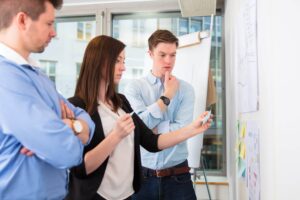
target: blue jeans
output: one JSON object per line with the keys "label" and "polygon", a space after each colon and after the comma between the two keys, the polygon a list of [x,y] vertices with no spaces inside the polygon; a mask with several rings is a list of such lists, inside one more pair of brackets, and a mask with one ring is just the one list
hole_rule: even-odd
{"label": "blue jeans", "polygon": [[191,179],[191,175],[188,173],[184,173],[186,174],[175,175],[167,177],[158,177],[152,176],[148,177],[144,177],[145,179],[139,192],[135,194],[132,196],[132,200],[196,200],[196,196],[195,193]]}

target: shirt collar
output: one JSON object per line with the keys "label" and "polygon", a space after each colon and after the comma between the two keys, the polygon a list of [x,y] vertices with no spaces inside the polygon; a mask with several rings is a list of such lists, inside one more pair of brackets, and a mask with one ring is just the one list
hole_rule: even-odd
{"label": "shirt collar", "polygon": [[152,84],[154,84],[158,82],[162,82],[159,80],[161,79],[153,75],[151,71],[150,70],[147,76],[148,81]]}
{"label": "shirt collar", "polygon": [[4,44],[5,43],[0,42],[0,55],[1,55],[7,59],[19,65],[22,65],[29,66],[33,69],[36,70],[34,66],[37,66],[37,64],[34,60],[29,57],[28,60],[24,59],[21,55],[11,48]]}

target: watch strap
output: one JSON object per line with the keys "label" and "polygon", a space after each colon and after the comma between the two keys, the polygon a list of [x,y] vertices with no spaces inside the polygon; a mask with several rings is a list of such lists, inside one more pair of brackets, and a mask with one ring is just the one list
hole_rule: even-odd
{"label": "watch strap", "polygon": [[170,99],[168,97],[164,96],[160,96],[160,98],[167,107],[170,103]]}

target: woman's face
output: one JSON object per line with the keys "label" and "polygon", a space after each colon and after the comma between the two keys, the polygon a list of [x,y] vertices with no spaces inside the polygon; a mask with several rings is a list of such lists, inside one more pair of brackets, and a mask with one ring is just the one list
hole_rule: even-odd
{"label": "woman's face", "polygon": [[117,84],[119,83],[122,76],[123,71],[125,71],[125,50],[123,50],[119,55],[116,62],[115,66],[114,77],[114,83]]}

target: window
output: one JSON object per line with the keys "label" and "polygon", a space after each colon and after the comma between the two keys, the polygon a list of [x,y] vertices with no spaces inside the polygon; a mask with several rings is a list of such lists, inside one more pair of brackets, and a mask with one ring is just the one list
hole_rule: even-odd
{"label": "window", "polygon": [[40,62],[40,66],[42,71],[55,83],[56,75],[56,67],[57,61],[42,60],[38,61]]}
{"label": "window", "polygon": [[[119,91],[121,92],[131,78],[138,78],[142,76],[144,72],[148,71],[150,66],[145,66],[145,53],[148,49],[147,42],[148,37],[157,29],[168,29],[178,36],[198,31],[206,30],[210,30],[211,17],[202,17],[182,18],[179,12],[170,12],[166,13],[147,13],[147,15],[135,14],[116,14],[112,16],[112,36],[122,41],[127,45],[126,52],[126,68],[127,70],[123,77],[119,86]],[[212,108],[215,115],[215,123],[205,134],[203,144],[202,154],[207,164],[207,167],[210,174],[225,175],[226,171],[225,146],[226,146],[225,127],[225,96],[223,74],[224,72],[221,60],[222,60],[222,17],[217,15],[214,19],[213,35],[212,42],[210,66],[216,86],[218,96],[216,105]],[[131,35],[143,42],[138,43],[130,39],[129,39]],[[141,30],[139,27],[139,21],[143,21],[144,26]]]}
{"label": "window", "polygon": [[85,40],[89,41],[92,37],[95,34],[92,34],[93,30],[93,28],[94,28],[92,23],[90,22],[77,22],[77,39],[81,40]]}
{"label": "window", "polygon": [[[48,74],[51,79],[55,81],[56,87],[59,92],[66,98],[73,96],[74,94],[76,82],[78,78],[80,67],[85,49],[90,39],[94,37],[97,34],[95,33],[96,27],[95,16],[84,16],[80,17],[62,17],[56,19],[56,25],[57,37],[53,39],[49,46],[46,48],[44,53],[40,54],[33,54],[32,57],[36,60],[41,60],[42,69],[47,71],[44,72]],[[77,37],[82,37],[79,41]]]}

